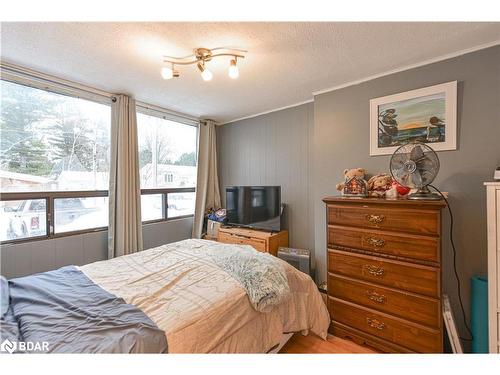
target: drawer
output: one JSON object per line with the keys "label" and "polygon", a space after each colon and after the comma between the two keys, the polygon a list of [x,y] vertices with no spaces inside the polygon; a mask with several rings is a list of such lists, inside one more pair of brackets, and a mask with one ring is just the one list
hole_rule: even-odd
{"label": "drawer", "polygon": [[438,300],[431,298],[387,288],[337,275],[329,274],[328,279],[328,292],[331,296],[393,315],[418,323],[432,327],[440,328],[441,324],[440,304]]}
{"label": "drawer", "polygon": [[328,246],[339,246],[366,250],[389,255],[435,262],[439,262],[439,257],[440,253],[439,248],[440,242],[440,238],[416,235],[398,235],[397,232],[390,233],[376,230],[366,230],[353,228],[328,225]]}
{"label": "drawer", "polygon": [[246,236],[241,236],[220,232],[217,239],[218,242],[232,244],[240,244],[249,245],[255,248],[256,250],[264,252],[266,251],[266,241],[261,239],[245,237]]}
{"label": "drawer", "polygon": [[335,336],[349,340],[361,345],[369,346],[376,349],[381,352],[390,353],[416,353],[414,351],[381,338],[367,333],[335,321],[331,326],[329,331]]}
{"label": "drawer", "polygon": [[348,226],[364,227],[419,234],[438,235],[440,228],[440,215],[438,211],[419,209],[385,208],[367,205],[330,205],[327,206],[327,212],[328,224]]}
{"label": "drawer", "polygon": [[329,304],[330,313],[332,314],[333,320],[372,335],[376,336],[418,352],[427,353],[438,353],[442,352],[442,338],[439,330],[430,328],[401,319],[347,302],[330,297]]}
{"label": "drawer", "polygon": [[381,285],[434,297],[440,297],[440,282],[439,269],[432,267],[413,264],[394,260],[382,260],[378,257],[357,254],[334,250],[328,250],[328,271],[337,274],[357,279],[372,282]]}

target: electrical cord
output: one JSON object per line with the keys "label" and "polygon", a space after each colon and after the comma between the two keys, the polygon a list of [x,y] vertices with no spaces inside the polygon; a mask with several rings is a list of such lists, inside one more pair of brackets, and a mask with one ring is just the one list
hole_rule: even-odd
{"label": "electrical cord", "polygon": [[456,262],[457,254],[456,248],[454,242],[453,232],[454,222],[453,214],[449,203],[447,199],[441,191],[432,185],[427,185],[434,189],[441,196],[445,202],[449,212],[450,216],[450,232],[449,230],[450,240],[453,252],[453,266],[455,278],[456,278],[458,295],[460,305],[463,318],[464,324],[471,338],[460,337],[461,340],[466,341],[473,341],[473,335],[471,330],[467,322],[466,316],[461,294],[461,283],[459,275],[457,270],[457,266]]}

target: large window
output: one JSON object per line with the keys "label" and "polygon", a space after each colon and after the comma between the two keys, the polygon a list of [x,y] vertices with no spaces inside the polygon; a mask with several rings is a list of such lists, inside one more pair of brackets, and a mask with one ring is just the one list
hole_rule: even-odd
{"label": "large window", "polygon": [[109,170],[110,126],[110,106],[78,98],[58,94],[1,80],[0,150],[1,160],[0,168],[1,178],[1,192],[40,191],[61,191],[100,190],[108,188]]}
{"label": "large window", "polygon": [[1,80],[0,150],[0,186],[1,198],[0,207],[1,241],[52,236],[57,234],[106,227],[108,214],[107,197],[109,174],[110,125],[111,119],[110,106],[93,101],[59,94],[7,81]]}
{"label": "large window", "polygon": [[[72,87],[69,93],[63,88],[48,82],[33,81],[29,78],[0,80],[0,242],[10,242],[67,235],[89,231],[106,229],[108,225],[108,194],[110,153],[111,99],[105,95],[97,98],[85,91]],[[142,215],[143,222],[161,221],[193,215],[195,202],[197,135],[198,128],[194,122],[188,124],[167,119],[167,114],[157,111],[140,107],[143,112],[137,112],[141,191]]]}
{"label": "large window", "polygon": [[164,220],[192,215],[194,213],[195,199],[197,148],[197,127],[162,118],[160,114],[156,115],[141,113],[137,113],[139,152],[140,176],[142,195],[141,204],[143,221]]}

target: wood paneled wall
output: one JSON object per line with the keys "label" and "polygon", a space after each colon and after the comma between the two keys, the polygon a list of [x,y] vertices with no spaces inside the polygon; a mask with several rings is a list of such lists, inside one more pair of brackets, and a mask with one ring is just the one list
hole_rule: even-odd
{"label": "wood paneled wall", "polygon": [[290,246],[314,250],[314,226],[312,221],[313,213],[311,182],[312,183],[310,142],[314,123],[313,114],[313,103],[308,103],[303,105],[257,117],[236,122],[218,127],[218,157],[220,185],[223,202],[225,205],[225,187],[233,185],[280,185],[282,189],[282,202],[286,204],[285,223],[285,228],[290,231]]}

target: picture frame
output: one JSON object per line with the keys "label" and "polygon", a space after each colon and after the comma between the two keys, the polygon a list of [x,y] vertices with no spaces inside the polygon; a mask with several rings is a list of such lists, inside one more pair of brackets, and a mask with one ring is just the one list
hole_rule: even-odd
{"label": "picture frame", "polygon": [[426,143],[436,151],[457,150],[457,81],[445,83],[386,96],[370,99],[370,156],[391,155],[399,146],[412,141],[417,141]]}

